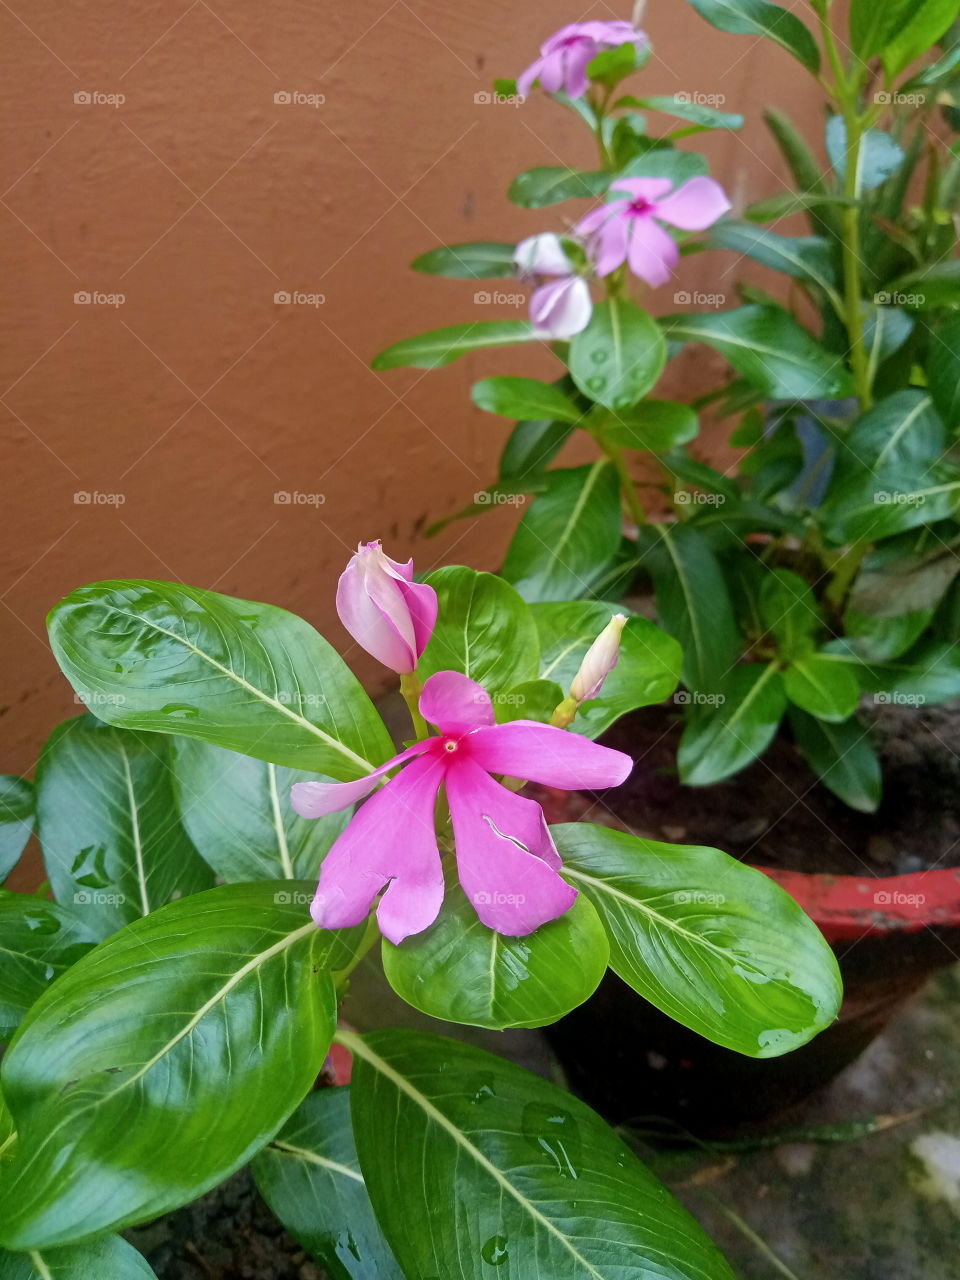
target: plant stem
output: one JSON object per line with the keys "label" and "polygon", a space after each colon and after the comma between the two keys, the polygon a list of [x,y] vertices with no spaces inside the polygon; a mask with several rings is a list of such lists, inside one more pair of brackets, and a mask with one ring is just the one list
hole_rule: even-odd
{"label": "plant stem", "polygon": [[416,671],[400,675],[400,691],[408,707],[416,739],[421,740],[429,735],[428,725],[419,711],[419,699],[423,689],[423,685]]}
{"label": "plant stem", "polygon": [[344,969],[336,971],[333,975],[336,990],[338,997],[343,994],[350,976],[353,972],[379,940],[381,936],[375,913],[373,911],[367,919],[365,931],[356,952],[349,963]]}
{"label": "plant stem", "polygon": [[641,525],[646,522],[646,513],[638,495],[636,483],[631,475],[621,446],[599,436],[598,442],[604,453],[614,465],[618,474],[623,501],[631,517],[636,524]]}

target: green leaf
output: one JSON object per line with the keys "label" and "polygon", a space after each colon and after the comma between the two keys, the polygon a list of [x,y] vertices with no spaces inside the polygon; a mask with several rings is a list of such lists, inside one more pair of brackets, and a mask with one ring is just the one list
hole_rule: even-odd
{"label": "green leaf", "polygon": [[411,265],[414,270],[429,274],[452,278],[467,279],[505,278],[516,274],[513,259],[515,247],[512,243],[494,242],[472,242],[438,247],[417,257]]}
{"label": "green leaf", "polygon": [[628,42],[613,48],[603,50],[592,59],[585,70],[589,80],[612,87],[647,62],[650,56],[650,51],[648,46]]}
{"label": "green leaf", "polygon": [[764,37],[774,40],[812,71],[819,71],[820,55],[816,41],[804,23],[791,12],[766,0],[689,0],[699,13],[717,29],[730,33]]}
{"label": "green leaf", "polygon": [[744,223],[724,220],[712,229],[709,240],[711,247],[733,250],[787,275],[820,288],[828,295],[839,300],[837,293],[837,271],[834,248],[825,238],[818,236],[785,236]]}
{"label": "green leaf", "polygon": [[823,349],[808,332],[781,307],[751,304],[730,311],[699,315],[687,314],[668,317],[661,320],[669,339],[682,342],[704,342],[724,355],[734,369],[751,383],[765,397],[790,400],[841,397],[847,392],[849,376],[836,356]]}
{"label": "green leaf", "polygon": [[195,847],[221,880],[228,883],[273,879],[316,878],[322,859],[349,819],[349,813],[334,813],[318,819],[302,819],[290,804],[290,789],[295,782],[330,780],[323,775],[277,766],[192,739],[173,737],[172,774],[181,820]]}
{"label": "green leaf", "polygon": [[589,326],[573,338],[570,347],[570,373],[579,390],[590,399],[610,409],[619,410],[630,408],[652,389],[662,373],[667,357],[666,343],[657,322],[645,311],[629,300],[615,298],[599,303],[594,309]]}
{"label": "green leaf", "polygon": [[[680,676],[682,651],[676,640],[647,619],[634,616],[629,618],[622,634],[618,663],[605,681],[598,697],[582,704],[571,730],[595,739],[624,714],[639,707],[659,703],[674,691]],[[625,611],[623,607],[603,602],[574,601],[533,604],[532,611],[539,632],[543,678],[556,682],[565,693],[568,689],[588,649],[615,613]]]}
{"label": "green leaf", "polygon": [[664,452],[695,439],[699,429],[699,421],[696,413],[689,405],[667,400],[645,399],[634,409],[612,414],[603,428],[603,435],[621,446],[655,452]]}
{"label": "green leaf", "polygon": [[572,429],[569,424],[540,420],[517,422],[506,444],[500,459],[499,478],[501,484],[519,487],[544,477],[548,466],[570,436]]}
{"label": "green leaf", "polygon": [[[899,168],[904,159],[904,151],[890,135],[879,130],[867,129],[861,137],[858,158],[856,190],[855,194],[859,196],[879,186]],[[847,149],[846,125],[842,116],[834,115],[826,122],[825,145],[830,162],[838,177],[843,180],[846,171]]]}
{"label": "green leaf", "polygon": [[873,813],[879,805],[882,785],[880,765],[867,730],[853,717],[839,724],[829,723],[814,717],[797,708],[789,708],[789,720],[798,745],[811,767],[829,789],[852,808],[867,813]]}
{"label": "green leaf", "polygon": [[405,1280],[378,1226],[359,1169],[351,1123],[349,1087],[323,1088],[307,1096],[273,1141],[255,1157],[250,1166],[260,1194],[289,1233],[323,1265],[333,1280]]}
{"label": "green leaf", "polygon": [[439,605],[437,626],[418,666],[418,672],[424,680],[436,671],[451,670],[461,672],[482,685],[492,695],[538,677],[539,671],[539,647],[535,624],[526,604],[509,583],[499,577],[460,566],[448,566],[430,574],[426,581],[437,591]]}
{"label": "green leaf", "polygon": [[560,600],[584,596],[613,561],[620,546],[621,526],[619,483],[615,467],[605,459],[588,466],[549,471],[547,492],[537,496],[525,513],[508,550],[501,573],[527,601]]}
{"label": "green leaf", "polygon": [[739,771],[764,752],[775,735],[786,706],[786,695],[776,663],[751,663],[734,668],[723,681],[722,692],[711,696],[717,701],[692,702],[692,713],[686,723],[680,741],[677,758],[681,780],[685,785],[704,786],[720,781]]}
{"label": "green leaf", "polygon": [[29,839],[33,827],[34,807],[34,793],[32,784],[28,780],[12,775],[0,775],[0,884],[2,884],[18,861]]}
{"label": "green leaf", "polygon": [[411,1031],[381,1031],[364,1037],[342,1032],[340,1039],[354,1054],[353,1121],[359,1159],[375,1213],[408,1280],[458,1276],[458,1280],[485,1280],[498,1265],[510,1277],[561,1277],[565,1280],[621,1280],[641,1273],[664,1280],[733,1280],[732,1272],[704,1233],[611,1129],[580,1101],[524,1069],[464,1043]]}
{"label": "green leaf", "polygon": [[511,377],[492,377],[474,384],[470,395],[474,404],[485,411],[513,419],[528,420],[544,419],[572,424],[578,424],[584,415],[576,404],[557,387],[531,378]]}
{"label": "green leaf", "polygon": [[439,916],[434,926],[396,946],[383,939],[383,969],[396,994],[415,1008],[440,1020],[498,1030],[540,1027],[554,1022],[584,1002],[597,987],[607,967],[608,947],[604,929],[591,903],[581,895],[564,915],[524,937],[503,936],[483,925],[462,889],[449,887]]}
{"label": "green leaf", "polygon": [[[945,536],[934,530],[923,530],[906,544],[900,539],[884,542],[865,558],[851,589],[848,610],[877,620],[893,620],[929,611],[940,602],[960,569],[956,548],[960,543],[960,534],[952,529]],[[845,617],[846,630],[850,630],[849,619]]]}
{"label": "green leaf", "polygon": [[494,709],[497,723],[506,723],[518,720],[532,720],[542,723],[550,723],[553,713],[565,696],[564,692],[558,684],[548,678],[521,683],[505,693],[496,695],[494,699]]}
{"label": "green leaf", "polygon": [[99,718],[119,727],[182,734],[291,767],[313,770],[344,780],[359,778],[393,754],[393,745],[373,705],[335,650],[304,620],[281,609],[178,584],[147,581],[107,581],[78,589],[53,610],[49,620],[50,640],[60,666],[87,705],[96,707]]}
{"label": "green leaf", "polygon": [[960,260],[952,260],[926,265],[900,277],[888,286],[887,292],[897,297],[898,302],[909,310],[927,310],[960,306]]}
{"label": "green leaf", "polygon": [[[829,186],[818,159],[812,152],[803,135],[787,115],[773,108],[768,108],[764,113],[764,119],[786,162],[797,189],[797,193],[784,193],[773,200],[799,200],[802,207],[808,207],[811,228],[828,239],[835,239],[842,234],[842,222],[834,203],[842,200]],[[755,211],[751,216],[758,217]]]}
{"label": "green leaf", "polygon": [[82,1245],[61,1248],[37,1250],[26,1253],[13,1253],[0,1249],[0,1280],[156,1280],[155,1273],[140,1254],[120,1236],[107,1236]]}
{"label": "green leaf", "polygon": [[656,537],[643,552],[643,563],[654,581],[659,624],[680,643],[683,654],[683,679],[690,688],[705,693],[718,689],[740,652],[742,642],[735,623],[729,594],[719,565],[706,537],[687,525],[659,525]]}
{"label": "green leaf", "polygon": [[[879,617],[859,612],[848,603],[843,620],[846,641],[849,645],[850,651],[865,663],[881,663],[898,657],[908,651],[928,626],[933,615],[932,608],[890,617]],[[835,660],[836,654],[831,652],[831,657]]]}
{"label": "green leaf", "polygon": [[47,873],[55,898],[63,903],[76,905],[99,940],[172,900],[213,886],[213,874],[197,853],[178,819],[170,770],[170,740],[164,735],[140,733],[108,726],[89,714],[66,721],[56,728],[42,750],[37,779],[37,827]]}
{"label": "green leaf", "polygon": [[949,432],[954,433],[960,430],[960,316],[951,316],[947,321],[932,332],[927,365],[927,381],[930,394],[944,424]]}
{"label": "green leaf", "polygon": [[775,640],[782,655],[792,659],[813,649],[813,638],[821,623],[820,611],[812,591],[804,579],[790,570],[775,569],[765,573],[761,586],[759,600],[760,615],[764,628]]}
{"label": "green leaf", "polygon": [[784,688],[789,701],[819,719],[833,723],[845,722],[856,710],[860,694],[859,683],[851,666],[832,660],[829,656],[813,653],[794,660],[784,673]]}
{"label": "green leaf", "polygon": [[837,961],[817,927],[772,879],[715,849],[658,843],[586,822],[553,827],[568,878],[597,906],[611,940],[611,967],[624,981],[666,1014],[716,1043],[743,1054],[760,1058],[779,1056],[807,1042],[836,1018],[842,993]]}
{"label": "green leaf", "polygon": [[702,154],[676,149],[674,145],[652,140],[650,148],[639,154],[622,166],[617,178],[650,177],[668,178],[675,189],[694,176],[705,175],[709,172],[708,162]]}
{"label": "green leaf", "polygon": [[507,196],[512,202],[525,208],[535,209],[552,205],[569,199],[592,198],[605,192],[612,176],[605,171],[586,172],[564,167],[539,167],[521,173],[511,184]]}
{"label": "green leaf", "polygon": [[895,78],[912,62],[937,43],[957,17],[960,7],[957,0],[887,0],[881,5],[867,0],[852,0],[850,15],[850,29],[852,49],[864,63],[880,55],[888,78]]}
{"label": "green leaf", "polygon": [[371,368],[380,371],[403,367],[431,369],[444,366],[470,352],[487,348],[542,340],[528,321],[504,320],[500,321],[480,321],[437,329],[402,340],[384,349],[371,361]]}
{"label": "green leaf", "polygon": [[911,705],[932,705],[948,701],[960,696],[960,653],[954,641],[925,640],[895,661],[856,663],[855,669],[862,687],[873,693],[875,701]]}
{"label": "green leaf", "polygon": [[632,99],[630,105],[671,115],[707,129],[726,129],[737,130],[743,127],[744,118],[741,114],[726,113],[698,103],[689,101],[690,94],[676,94],[672,96],[657,96]]}
{"label": "green leaf", "polygon": [[220,887],[171,904],[123,929],[77,962],[35,1003],[4,1057],[0,1081],[19,1133],[14,1157],[0,1175],[0,1191],[8,1208],[0,1230],[3,1246],[21,1250],[76,1242],[158,1216],[198,1197],[243,1165],[280,1127],[319,1074],[335,1027],[336,1003],[330,968],[345,967],[357,934],[316,930],[306,909],[314,884],[276,882]]}
{"label": "green leaf", "polygon": [[80,912],[39,897],[0,890],[0,1034],[0,1043],[8,1041],[26,1013],[53,981],[86,953],[98,938]]}

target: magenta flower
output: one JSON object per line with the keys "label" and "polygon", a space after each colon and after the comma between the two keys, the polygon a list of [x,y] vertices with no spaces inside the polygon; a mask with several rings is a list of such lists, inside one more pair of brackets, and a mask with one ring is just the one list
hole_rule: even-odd
{"label": "magenta flower", "polygon": [[604,51],[632,42],[642,48],[647,44],[647,35],[627,21],[592,21],[566,25],[553,34],[541,45],[539,58],[526,68],[517,79],[517,93],[526,98],[537,79],[545,91],[555,93],[563,90],[570,98],[580,98],[586,91],[588,83],[586,68],[596,55]]}
{"label": "magenta flower", "polygon": [[[530,318],[539,336],[551,339],[568,339],[586,328],[592,315],[592,301],[587,281],[577,273],[573,264],[564,250],[560,237],[553,233],[544,233],[527,238],[518,244],[514,253],[514,263],[520,279],[540,282],[530,297]],[[543,283],[543,277],[556,277]]]}
{"label": "magenta flower", "polygon": [[588,251],[595,264],[598,276],[606,276],[628,260],[632,272],[652,286],[665,284],[679,259],[678,245],[659,222],[687,231],[704,230],[732,207],[720,185],[708,177],[696,176],[672,192],[670,180],[665,178],[627,178],[613,182],[611,191],[625,191],[629,197],[605,203],[587,214],[576,227],[576,233],[587,238]]}
{"label": "magenta flower", "polygon": [[430,638],[436,622],[438,606],[436,593],[430,585],[413,583],[413,560],[400,565],[384,553],[379,540],[358,547],[339,580],[336,598],[337,611],[346,629],[364,649],[386,666],[401,674],[413,672]]}
{"label": "magenta flower", "polygon": [[440,734],[418,742],[361,780],[344,783],[297,783],[290,792],[294,809],[310,819],[345,808],[373,792],[386,772],[407,761],[412,761],[363,804],[325,857],[311,911],[315,923],[324,929],[357,925],[367,917],[377,894],[387,885],[376,912],[381,932],[395,944],[430,927],[438,915],[444,895],[444,876],[435,828],[435,801],[443,782],[451,815],[459,880],[483,924],[507,936],[525,936],[569,909],[578,892],[559,876],[561,861],[539,805],[499,784],[491,774],[522,778],[563,789],[612,787],[624,781],[633,766],[629,756],[532,720],[496,725],[491,699],[483,687],[462,674],[444,670],[427,679],[420,701],[421,712]]}

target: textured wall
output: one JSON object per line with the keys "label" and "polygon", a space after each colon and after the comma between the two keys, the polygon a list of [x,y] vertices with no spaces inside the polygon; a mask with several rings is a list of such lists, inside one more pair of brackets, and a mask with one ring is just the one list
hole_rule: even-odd
{"label": "textured wall", "polygon": [[[276,602],[306,615],[347,649],[331,605],[336,574],[357,540],[382,536],[394,556],[416,550],[420,569],[449,558],[494,568],[514,517],[502,511],[416,546],[422,524],[459,506],[489,478],[507,426],[470,406],[467,385],[485,372],[551,373],[546,351],[472,357],[439,373],[372,374],[367,361],[378,348],[417,329],[499,314],[473,303],[473,285],[413,275],[405,267],[414,254],[445,240],[518,237],[551,226],[551,214],[515,210],[503,198],[511,176],[534,163],[591,163],[589,140],[560,109],[538,100],[519,110],[474,102],[494,76],[517,74],[549,31],[571,18],[627,16],[598,4],[586,14],[558,2],[354,0],[349,5],[293,0],[141,0],[13,0],[0,8],[4,68],[2,389],[4,534],[0,565],[0,770],[29,772],[48,729],[77,708],[45,645],[43,615],[70,588],[106,576],[159,576]],[[785,55],[765,44],[715,33],[681,0],[653,0],[645,17],[658,51],[646,75],[650,91],[717,93],[751,118],[744,135],[711,138],[706,145],[717,172],[738,202],[778,189],[778,170],[758,117],[771,92],[801,111],[815,91]],[[676,287],[733,293],[734,266],[707,254],[686,262]],[[714,364],[701,348],[670,375],[674,393],[690,393]],[[274,304],[277,290],[324,294],[320,307]],[[323,505],[277,505],[280,490],[324,495]],[[276,92],[325,95],[323,106],[274,103]],[[78,291],[125,295],[122,305],[74,303]],[[125,95],[122,104],[74,101],[76,94]],[[75,502],[77,492],[112,496],[110,501]],[[360,673],[373,684],[382,674],[360,661]],[[656,305],[673,309],[672,289]]]}

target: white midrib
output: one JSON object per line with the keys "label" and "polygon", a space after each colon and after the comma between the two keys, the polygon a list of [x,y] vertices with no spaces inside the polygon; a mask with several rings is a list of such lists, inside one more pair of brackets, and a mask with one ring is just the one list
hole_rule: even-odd
{"label": "white midrib", "polygon": [[398,1089],[412,1099],[434,1123],[438,1125],[454,1139],[484,1171],[551,1235],[558,1239],[571,1255],[595,1280],[604,1280],[603,1276],[576,1248],[568,1236],[561,1231],[522,1194],[494,1163],[490,1160],[467,1138],[465,1134],[406,1079],[368,1046],[359,1035],[340,1030],[334,1038],[352,1053],[368,1062]]}
{"label": "white midrib", "polygon": [[669,535],[668,530],[664,527],[662,537],[674,566],[687,606],[687,613],[690,620],[691,630],[695,649],[699,657],[704,652],[703,639],[700,627],[700,621],[698,612],[694,606],[692,595],[684,568]]}
{"label": "white midrib", "polygon": [[561,552],[568,541],[601,471],[605,469],[609,464],[605,458],[594,463],[590,473],[578,496],[577,501],[551,555],[552,560],[559,560]]}
{"label": "white midrib", "polygon": [[235,671],[225,666],[180,635],[127,610],[116,609],[116,612],[169,637],[199,657],[205,662],[251,693],[258,699],[277,710],[321,739],[332,748],[362,767],[367,772],[371,772],[375,767],[372,763],[357,754],[345,745],[305,718],[251,684]]}
{"label": "white midrib", "polygon": [[315,1152],[274,1138],[270,1146],[288,1153],[304,1161],[330,1170],[338,1174],[363,1183],[362,1175],[345,1165],[321,1156]]}
{"label": "white midrib", "polygon": [[142,916],[150,915],[150,906],[144,862],[137,800],[128,755],[125,749],[121,746],[120,753],[123,765],[131,823],[131,831],[141,903]]}
{"label": "white midrib", "polygon": [[285,879],[294,879],[294,869],[290,856],[286,833],[280,806],[276,775],[276,768],[274,764],[268,763],[267,769],[273,819],[276,834],[279,855]]}
{"label": "white midrib", "polygon": [[53,1276],[40,1254],[35,1251],[30,1251],[28,1255],[41,1280],[53,1280]]}
{"label": "white midrib", "polygon": [[930,396],[924,396],[921,400],[905,418],[885,443],[878,455],[872,471],[876,475],[884,462],[887,456],[898,443],[906,432],[931,403]]}

